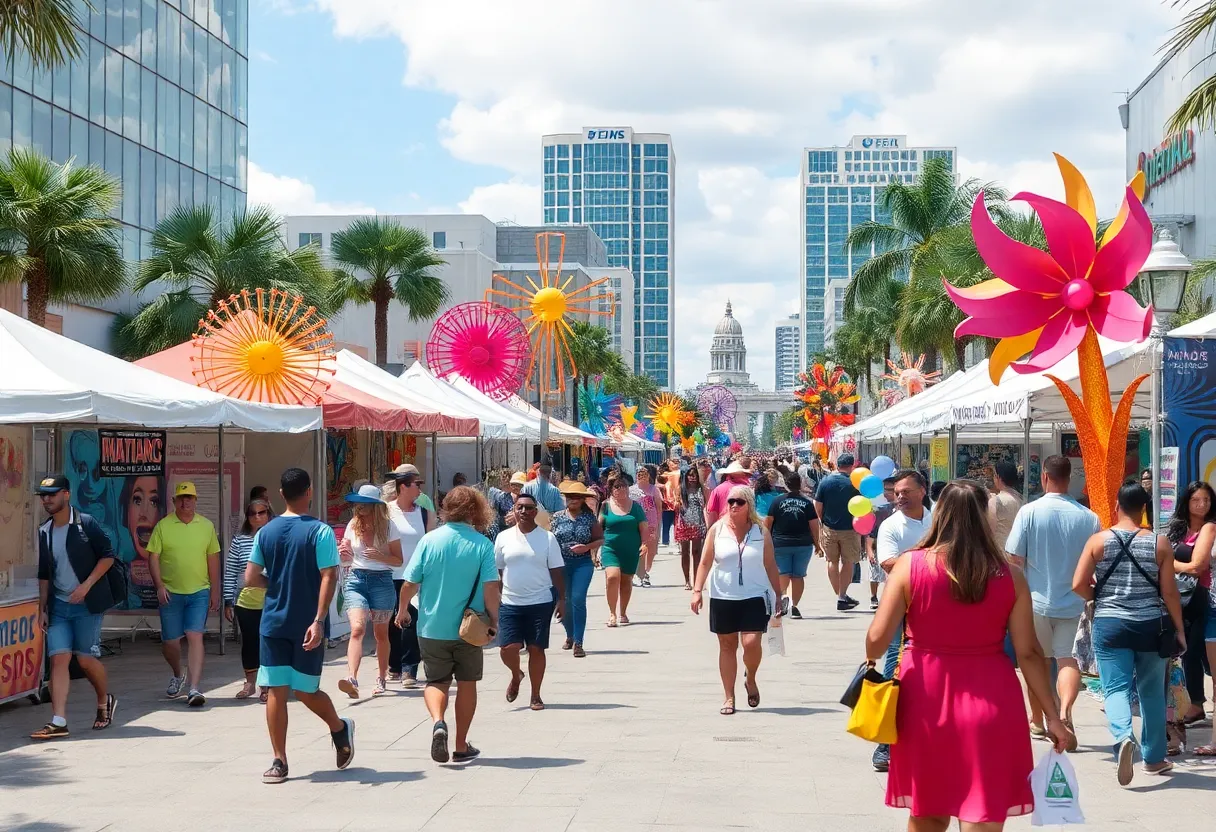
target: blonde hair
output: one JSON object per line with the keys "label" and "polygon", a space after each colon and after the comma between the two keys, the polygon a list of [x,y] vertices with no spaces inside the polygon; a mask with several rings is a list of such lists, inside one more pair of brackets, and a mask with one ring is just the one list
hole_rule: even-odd
{"label": "blonde hair", "polygon": [[373,504],[369,503],[358,503],[354,506],[351,526],[357,537],[364,545],[371,545],[378,549],[387,546],[388,540],[389,518],[388,506],[384,503]]}
{"label": "blonde hair", "polygon": [[761,520],[756,510],[754,492],[751,486],[745,485],[735,485],[729,490],[727,499],[735,499],[742,498],[746,500],[748,507],[748,511],[750,522],[757,525],[761,524]]}

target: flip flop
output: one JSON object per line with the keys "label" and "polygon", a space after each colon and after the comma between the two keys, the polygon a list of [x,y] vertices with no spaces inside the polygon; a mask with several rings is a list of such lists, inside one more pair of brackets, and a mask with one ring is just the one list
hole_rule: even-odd
{"label": "flip flop", "polygon": [[1202,745],[1193,749],[1193,754],[1198,757],[1216,757],[1216,745],[1212,745]]}
{"label": "flip flop", "polygon": [[616,617],[610,617],[605,625],[609,628],[614,628],[618,627],[618,623]]}
{"label": "flip flop", "polygon": [[105,708],[97,708],[96,713],[96,717],[92,727],[93,730],[102,730],[109,727],[112,723],[114,714],[116,710],[118,702],[117,698],[112,694],[108,694]]}
{"label": "flip flop", "polygon": [[725,701],[731,704],[725,704],[719,711],[720,715],[733,715],[735,712],[735,708],[732,700],[727,700]]}
{"label": "flip flop", "polygon": [[506,690],[506,702],[513,703],[518,697],[522,682],[526,676],[522,671],[517,679],[513,677]]}
{"label": "flip flop", "polygon": [[545,709],[545,705],[539,696],[532,699],[530,706],[531,711],[540,711]]}
{"label": "flip flop", "polygon": [[758,707],[760,703],[760,692],[757,684],[754,695],[748,688],[747,693],[747,702],[749,707],[754,709]]}
{"label": "flip flop", "polygon": [[236,693],[234,698],[239,699],[244,699],[251,698],[257,690],[256,684],[251,682],[246,681],[243,685],[242,689]]}

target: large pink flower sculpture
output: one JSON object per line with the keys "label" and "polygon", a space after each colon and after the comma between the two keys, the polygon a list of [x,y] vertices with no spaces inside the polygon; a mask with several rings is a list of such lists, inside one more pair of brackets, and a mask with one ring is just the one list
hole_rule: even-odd
{"label": "large pink flower sculpture", "polygon": [[[1133,380],[1112,409],[1108,377],[1097,335],[1120,342],[1139,342],[1150,336],[1153,310],[1142,307],[1125,291],[1150,255],[1153,227],[1142,205],[1143,177],[1140,173],[1129,184],[1119,213],[1099,240],[1094,199],[1081,173],[1058,153],[1056,157],[1065,186],[1066,203],[1029,193],[1019,193],[1012,198],[1029,203],[1042,221],[1048,252],[1007,237],[990,218],[981,192],[972,209],[972,231],[979,253],[995,277],[968,289],[945,284],[946,291],[967,317],[955,330],[956,337],[975,335],[1001,339],[989,359],[989,375],[996,385],[1008,367],[1021,374],[1048,370],[1069,354],[1077,352],[1081,395],[1060,379],[1048,376],[1059,389],[1076,424],[1085,467],[1091,507],[1106,526],[1115,521],[1115,496],[1122,479],[1127,434],[1135,391],[1146,375]],[[1014,363],[1028,352],[1028,360]]]}

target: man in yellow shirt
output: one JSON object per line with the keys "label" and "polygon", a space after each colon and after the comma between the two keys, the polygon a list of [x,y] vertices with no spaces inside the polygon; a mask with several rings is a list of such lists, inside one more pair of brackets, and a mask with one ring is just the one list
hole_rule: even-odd
{"label": "man in yellow shirt", "polygon": [[147,545],[150,569],[160,604],[162,652],[173,673],[166,691],[167,698],[178,698],[186,688],[186,675],[182,673],[181,637],[185,635],[189,648],[188,663],[189,685],[187,702],[190,707],[202,707],[206,700],[200,689],[205,651],[203,637],[208,613],[218,612],[220,600],[220,545],[212,521],[196,513],[197,491],[193,482],[181,482],[174,490],[174,512],[157,522]]}

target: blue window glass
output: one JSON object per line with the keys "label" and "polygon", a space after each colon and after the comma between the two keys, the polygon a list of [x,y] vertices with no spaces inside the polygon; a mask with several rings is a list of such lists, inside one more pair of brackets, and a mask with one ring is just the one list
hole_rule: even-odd
{"label": "blue window glass", "polygon": [[557,158],[569,158],[570,154],[570,146],[567,144],[558,144],[557,147]]}
{"label": "blue window glass", "polygon": [[544,209],[544,223],[551,223],[555,222],[555,209]]}
{"label": "blue window glass", "polygon": [[432,247],[437,250],[441,250],[446,249],[446,231],[437,231],[432,233]]}
{"label": "blue window glass", "polygon": [[547,159],[555,157],[555,146],[551,145],[547,145],[543,147],[543,158]]}
{"label": "blue window glass", "polygon": [[569,160],[563,159],[557,161],[557,169],[556,167],[558,173],[567,174],[570,172],[570,164]]}
{"label": "blue window glass", "polygon": [[568,191],[559,190],[557,193],[557,206],[569,206],[569,199],[570,195]]}
{"label": "blue window glass", "polygon": [[89,163],[89,123],[79,116],[72,116],[70,124],[70,156],[74,157],[77,165],[84,165]]}
{"label": "blue window glass", "polygon": [[569,215],[570,209],[567,207],[559,207],[557,210],[557,223],[569,223]]}
{"label": "blue window glass", "polygon": [[122,221],[129,225],[135,226],[139,224],[140,216],[140,148],[135,142],[124,139],[122,143],[123,167],[122,184],[123,182]]}
{"label": "blue window glass", "polygon": [[[575,207],[573,210],[573,214],[572,221],[577,224],[582,222],[582,209]],[[575,196],[578,197],[577,193]]]}

